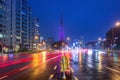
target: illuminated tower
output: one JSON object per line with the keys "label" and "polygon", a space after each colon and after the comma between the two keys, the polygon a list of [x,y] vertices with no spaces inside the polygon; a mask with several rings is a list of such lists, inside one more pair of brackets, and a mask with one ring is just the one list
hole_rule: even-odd
{"label": "illuminated tower", "polygon": [[61,13],[60,22],[60,26],[59,37],[60,41],[64,41],[64,33],[63,20],[63,15]]}

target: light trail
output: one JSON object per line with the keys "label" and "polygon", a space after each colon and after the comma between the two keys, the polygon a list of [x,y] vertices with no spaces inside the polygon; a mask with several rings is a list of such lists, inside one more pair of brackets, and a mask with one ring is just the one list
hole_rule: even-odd
{"label": "light trail", "polygon": [[[4,79],[8,77],[9,76],[11,76],[19,72],[26,70],[33,67],[32,66],[30,63],[29,65],[23,66],[18,68],[5,73],[1,74],[0,75],[0,80],[4,78]],[[45,61],[48,62],[61,56],[60,53],[57,57],[56,55],[51,58],[50,58]],[[46,62],[43,62],[37,66],[35,67],[39,67],[39,65],[41,65],[45,63]],[[24,60],[26,59],[22,60],[22,62],[26,61],[25,62],[27,61],[28,63],[29,60]],[[57,68],[57,67],[58,66],[54,67]],[[33,59],[33,58],[32,57],[32,59]],[[30,61],[31,61],[32,60],[30,60]],[[21,61],[20,60],[20,62],[21,62]],[[6,75],[7,75],[7,76],[6,77]]]}
{"label": "light trail", "polygon": [[0,80],[1,80],[8,77],[8,75],[4,75],[6,76],[0,77]]}
{"label": "light trail", "polygon": [[109,67],[105,67],[108,69],[119,74],[120,74],[120,71],[114,69]]}

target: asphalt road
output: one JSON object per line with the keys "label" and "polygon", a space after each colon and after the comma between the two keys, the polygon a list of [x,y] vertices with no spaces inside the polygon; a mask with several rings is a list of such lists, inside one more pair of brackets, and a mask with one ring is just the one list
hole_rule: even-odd
{"label": "asphalt road", "polygon": [[1,57],[0,70],[0,80],[62,80],[61,77],[63,76],[60,71],[61,71],[61,64],[62,54],[64,54],[68,59],[70,63],[70,68],[72,72],[72,78],[66,80],[120,80],[120,54],[118,53],[109,53],[101,51],[85,50],[75,50],[71,52],[65,51],[60,51],[49,53],[44,52],[33,54],[25,55],[27,54],[22,54],[15,56],[17,55],[13,55],[10,60],[8,56],[10,55],[5,55],[7,56],[3,58]]}
{"label": "asphalt road", "polygon": [[110,53],[99,51],[94,51],[90,50],[86,52],[83,51],[75,53],[77,52],[74,51],[73,55],[73,59],[71,59],[71,63],[73,70],[74,75],[77,80],[120,80],[120,54],[118,53]]}
{"label": "asphalt road", "polygon": [[[60,59],[61,55],[60,53],[56,53],[56,52],[51,53],[41,52],[43,53],[39,53],[28,55],[24,55],[25,56],[23,57],[18,57],[20,58],[9,60],[11,59],[7,59],[1,63],[2,64],[6,66],[3,66],[1,64],[0,72],[0,80],[49,80],[47,79],[52,78],[57,76],[57,78],[60,74],[59,75],[60,71]],[[52,77],[50,76],[55,75],[55,74],[57,75]],[[21,55],[18,56],[23,56],[23,54]],[[9,56],[10,55],[5,55],[8,56]],[[5,65],[7,64],[9,64],[9,65]],[[10,57],[6,57],[8,58]],[[13,58],[15,58],[14,56]]]}

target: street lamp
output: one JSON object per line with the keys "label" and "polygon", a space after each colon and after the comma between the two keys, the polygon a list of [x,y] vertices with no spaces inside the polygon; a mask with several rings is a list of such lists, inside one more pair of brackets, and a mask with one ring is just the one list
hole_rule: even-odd
{"label": "street lamp", "polygon": [[67,42],[69,46],[70,37],[67,37]]}
{"label": "street lamp", "polygon": [[43,45],[47,44],[45,43],[47,42],[43,41]]}
{"label": "street lamp", "polygon": [[98,41],[101,41],[102,40],[100,36],[98,39]]}
{"label": "street lamp", "polygon": [[115,24],[117,27],[120,26],[120,22],[116,22],[116,24]]}
{"label": "street lamp", "polygon": [[[112,48],[114,44],[115,34],[114,28],[115,29],[114,27],[112,30],[112,39],[111,44],[112,42]],[[120,22],[116,22],[115,25],[115,27],[120,27]]]}
{"label": "street lamp", "polygon": [[36,41],[40,38],[37,36],[35,36],[34,40],[35,38],[36,50],[38,50],[38,46],[37,42],[39,41]]}
{"label": "street lamp", "polygon": [[71,40],[70,39],[70,37],[67,37],[67,41]]}
{"label": "street lamp", "polygon": [[42,45],[44,50],[46,50],[46,42],[44,41],[43,40]]}
{"label": "street lamp", "polygon": [[38,36],[35,36],[35,40],[39,39],[38,38]]}
{"label": "street lamp", "polygon": [[39,45],[40,46],[42,46],[40,42]]}

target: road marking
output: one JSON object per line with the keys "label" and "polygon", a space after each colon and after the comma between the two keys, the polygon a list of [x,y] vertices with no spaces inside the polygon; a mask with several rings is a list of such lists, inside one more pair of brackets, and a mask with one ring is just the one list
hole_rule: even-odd
{"label": "road marking", "polygon": [[89,68],[95,68],[90,64],[89,63],[87,64]]}
{"label": "road marking", "polygon": [[109,67],[105,67],[108,69],[115,72],[120,74],[120,71],[114,69]]}
{"label": "road marking", "polygon": [[78,78],[74,76],[74,79],[76,80],[80,80]]}
{"label": "road marking", "polygon": [[[16,71],[16,70],[22,71],[22,70],[28,69],[29,67],[32,67],[28,65],[28,66],[24,66],[25,67],[19,68],[12,71]],[[56,56],[47,60],[47,62],[57,58],[61,56],[62,55]],[[2,77],[0,77],[0,80],[4,79],[5,78],[8,77],[8,75],[3,76],[1,75]],[[44,63],[38,65],[41,65],[44,64]],[[52,78],[54,75],[51,75]],[[5,73],[5,74],[9,74],[9,73]],[[11,72],[10,72],[11,73]]]}
{"label": "road marking", "polygon": [[57,68],[57,64],[54,68],[55,71]]}
{"label": "road marking", "polygon": [[53,78],[54,76],[52,73],[49,77],[49,80]]}
{"label": "road marking", "polygon": [[30,67],[28,66],[26,66],[19,69],[21,71],[26,69]]}
{"label": "road marking", "polygon": [[71,70],[73,74],[74,72],[74,70],[71,66]]}
{"label": "road marking", "polygon": [[6,76],[0,77],[0,80],[4,79],[4,78],[8,77],[8,75],[4,75]]}

